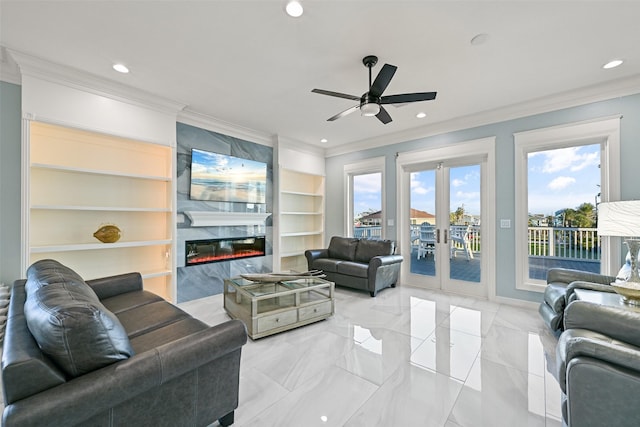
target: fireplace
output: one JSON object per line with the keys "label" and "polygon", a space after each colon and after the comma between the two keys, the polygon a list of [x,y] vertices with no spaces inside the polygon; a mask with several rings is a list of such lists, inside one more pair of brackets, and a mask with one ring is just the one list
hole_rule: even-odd
{"label": "fireplace", "polygon": [[253,237],[220,238],[201,240],[189,240],[185,242],[185,266],[189,266],[254,257],[265,256],[265,236],[251,236]]}

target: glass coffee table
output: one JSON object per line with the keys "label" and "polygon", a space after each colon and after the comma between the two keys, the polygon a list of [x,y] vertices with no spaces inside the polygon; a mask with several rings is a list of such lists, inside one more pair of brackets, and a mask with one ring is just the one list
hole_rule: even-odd
{"label": "glass coffee table", "polygon": [[334,283],[323,279],[314,277],[270,283],[254,282],[239,277],[224,280],[224,308],[231,317],[243,321],[247,328],[249,336],[253,339],[259,338],[319,321],[330,317],[334,312]]}

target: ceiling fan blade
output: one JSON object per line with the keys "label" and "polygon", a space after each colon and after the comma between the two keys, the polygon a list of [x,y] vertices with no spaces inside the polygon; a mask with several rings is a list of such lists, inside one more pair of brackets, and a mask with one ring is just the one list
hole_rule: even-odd
{"label": "ceiling fan blade", "polygon": [[389,84],[391,80],[397,69],[397,67],[389,64],[384,64],[384,65],[371,86],[369,91],[370,95],[376,97],[380,97]]}
{"label": "ceiling fan blade", "polygon": [[432,100],[436,98],[437,92],[424,92],[420,93],[415,93],[401,94],[385,96],[381,97],[380,104],[393,104],[415,102]]}
{"label": "ceiling fan blade", "polygon": [[355,106],[343,111],[328,119],[327,121],[334,121],[338,119],[354,112],[359,109],[360,106],[359,105],[355,105]]}
{"label": "ceiling fan blade", "polygon": [[391,117],[390,116],[384,107],[380,106],[380,111],[376,116],[383,124],[387,124],[392,121]]}
{"label": "ceiling fan blade", "polygon": [[330,91],[319,89],[313,89],[312,92],[329,96],[337,97],[352,100],[357,101],[361,100],[359,99],[361,98],[353,95],[346,94]]}

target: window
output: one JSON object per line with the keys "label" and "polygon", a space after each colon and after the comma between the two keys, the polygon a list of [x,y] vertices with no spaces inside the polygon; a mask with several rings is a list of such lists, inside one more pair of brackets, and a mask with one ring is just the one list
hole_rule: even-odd
{"label": "window", "polygon": [[600,201],[618,200],[619,193],[619,117],[549,128],[515,134],[516,174],[516,289],[543,291],[546,283],[546,273],[549,268],[560,267],[607,273],[620,264],[620,255],[610,253],[608,239],[598,240],[595,228],[597,217],[597,206]]}
{"label": "window", "polygon": [[354,164],[344,165],[346,189],[345,193],[348,199],[346,204],[348,208],[346,222],[347,226],[346,235],[362,238],[382,239],[385,234],[384,196],[383,184],[384,180],[384,156]]}

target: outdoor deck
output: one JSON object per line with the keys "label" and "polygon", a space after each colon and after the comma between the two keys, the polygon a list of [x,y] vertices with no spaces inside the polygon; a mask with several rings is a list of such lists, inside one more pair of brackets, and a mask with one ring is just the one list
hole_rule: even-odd
{"label": "outdoor deck", "polygon": [[[556,267],[567,268],[599,273],[600,269],[600,262],[548,257],[543,257],[529,256],[529,277],[536,279],[545,280],[547,270]],[[464,256],[455,257],[451,259],[451,278],[454,279],[475,282],[480,282],[480,278],[481,270],[480,265],[481,255],[478,253],[474,253],[474,259],[467,261]],[[435,275],[435,264],[433,256],[430,255],[425,258],[417,259],[417,251],[414,251],[411,256],[411,272],[415,274],[431,275]]]}

